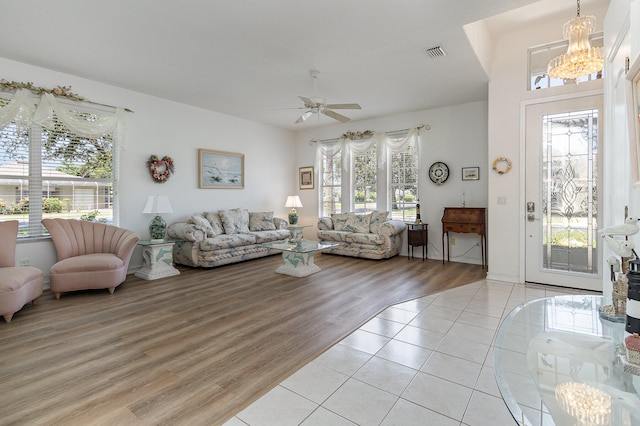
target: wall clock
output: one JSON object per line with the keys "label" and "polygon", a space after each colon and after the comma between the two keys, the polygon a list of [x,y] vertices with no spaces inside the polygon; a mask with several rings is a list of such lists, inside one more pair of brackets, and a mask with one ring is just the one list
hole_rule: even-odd
{"label": "wall clock", "polygon": [[435,162],[430,166],[429,171],[429,176],[432,182],[438,185],[442,185],[449,177],[449,168],[445,163],[441,162]]}

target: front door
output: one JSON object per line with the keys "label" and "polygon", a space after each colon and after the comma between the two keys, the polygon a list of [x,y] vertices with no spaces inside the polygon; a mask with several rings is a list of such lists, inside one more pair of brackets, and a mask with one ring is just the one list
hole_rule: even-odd
{"label": "front door", "polygon": [[601,187],[599,180],[599,146],[601,127],[602,95],[597,95],[572,99],[527,105],[525,118],[526,122],[525,142],[526,146],[525,267],[525,281],[546,284],[593,290],[602,290],[601,240],[597,235],[599,216],[599,191]]}

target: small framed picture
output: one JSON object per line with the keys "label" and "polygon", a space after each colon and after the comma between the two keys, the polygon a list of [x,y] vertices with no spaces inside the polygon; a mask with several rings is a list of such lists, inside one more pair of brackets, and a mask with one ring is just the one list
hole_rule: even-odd
{"label": "small framed picture", "polygon": [[312,165],[307,167],[303,167],[299,168],[299,187],[301,190],[310,189],[314,189],[314,169]]}
{"label": "small framed picture", "polygon": [[462,170],[462,179],[463,181],[470,180],[479,180],[479,167],[463,167]]}

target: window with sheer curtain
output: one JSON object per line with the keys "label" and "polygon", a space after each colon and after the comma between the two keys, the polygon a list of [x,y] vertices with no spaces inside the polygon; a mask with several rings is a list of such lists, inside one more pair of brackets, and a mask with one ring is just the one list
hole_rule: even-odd
{"label": "window with sheer curtain", "polygon": [[321,192],[322,196],[320,216],[329,216],[333,213],[348,212],[367,213],[373,210],[389,210],[391,218],[414,222],[418,197],[418,153],[419,143],[418,128],[399,132],[377,133],[370,138],[362,140],[338,139],[319,143],[317,156],[321,175]]}
{"label": "window with sheer curtain", "polygon": [[[405,144],[398,150],[390,152],[389,183],[389,203],[391,207],[390,214],[393,219],[409,222],[414,222],[416,218],[416,206],[418,203],[418,175],[417,152],[417,145],[413,139],[410,142]],[[394,138],[390,137],[392,143],[401,141],[405,139],[407,135],[401,135]]]}
{"label": "window with sheer curtain", "polygon": [[0,93],[0,220],[19,220],[19,238],[36,237],[47,234],[40,222],[42,218],[49,217],[75,218],[117,224],[117,172],[117,142],[122,113],[119,109],[68,100],[58,100],[49,94],[37,96],[26,90],[18,90],[15,94]]}

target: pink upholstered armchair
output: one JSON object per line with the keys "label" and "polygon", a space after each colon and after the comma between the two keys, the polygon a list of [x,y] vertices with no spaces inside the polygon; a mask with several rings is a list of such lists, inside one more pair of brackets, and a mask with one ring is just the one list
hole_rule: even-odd
{"label": "pink upholstered armchair", "polygon": [[0,222],[0,315],[2,315],[7,323],[10,322],[14,314],[30,301],[34,301],[42,294],[43,288],[43,274],[40,269],[32,267],[15,267],[15,254],[18,226],[19,224],[17,220]]}
{"label": "pink upholstered armchair", "polygon": [[56,250],[58,262],[53,265],[50,270],[50,286],[58,300],[62,292],[89,289],[108,289],[112,294],[116,287],[125,281],[128,267],[134,249],[140,237],[131,231],[119,227],[90,222],[71,219],[43,219],[42,222],[49,232]]}

